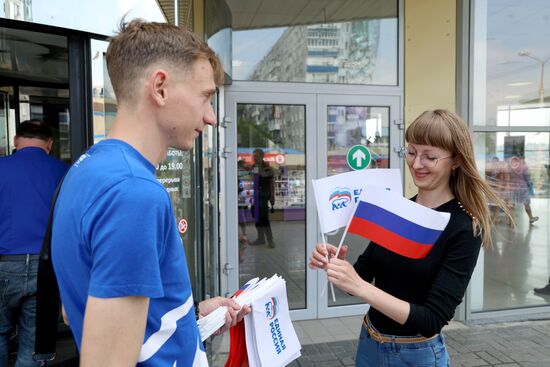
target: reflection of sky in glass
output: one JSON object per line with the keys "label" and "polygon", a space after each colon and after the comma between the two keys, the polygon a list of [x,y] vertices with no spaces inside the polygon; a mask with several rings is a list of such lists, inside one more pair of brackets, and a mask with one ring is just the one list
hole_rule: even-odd
{"label": "reflection of sky in glass", "polygon": [[388,84],[397,85],[397,67],[398,63],[397,44],[397,19],[382,19],[380,22],[380,39],[378,45],[378,51],[375,70],[373,74],[373,81],[382,80],[387,80]]}
{"label": "reflection of sky in glass", "polygon": [[[487,16],[487,34],[486,39],[476,39],[476,42],[486,42],[487,52],[487,95],[488,113],[494,114],[496,105],[500,106],[528,102],[533,103],[538,97],[538,91],[540,80],[541,64],[527,57],[518,56],[519,51],[525,50],[542,59],[550,58],[550,2],[546,0],[528,0],[519,2],[515,0],[490,0],[476,2],[476,9],[486,6]],[[548,73],[546,73],[545,80],[546,95],[550,95]],[[486,62],[477,58],[475,62]],[[550,62],[545,66],[550,67]]]}
{"label": "reflection of sky in glass", "polygon": [[98,86],[103,87],[104,80],[106,76],[104,76],[104,55],[107,49],[108,42],[100,40],[91,39],[92,63],[92,86],[94,87]]}
{"label": "reflection of sky in glass", "polygon": [[288,27],[276,28],[241,31],[233,31],[233,78],[239,80],[243,80],[248,78],[256,66],[269,51],[282,35],[287,28]]}
{"label": "reflection of sky in glass", "polygon": [[166,22],[158,4],[155,0],[104,0],[84,1],[62,0],[32,0],[32,20],[33,22],[86,31],[107,35],[113,34],[116,30],[120,19],[128,12],[128,19],[137,18],[141,18],[152,21]]}

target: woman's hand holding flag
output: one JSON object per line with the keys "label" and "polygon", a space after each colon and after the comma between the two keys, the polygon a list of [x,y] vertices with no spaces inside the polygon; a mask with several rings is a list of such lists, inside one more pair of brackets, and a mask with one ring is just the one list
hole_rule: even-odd
{"label": "woman's hand holding flag", "polygon": [[[312,253],[310,258],[309,267],[312,269],[322,269],[327,270],[327,259],[331,259],[335,257],[337,251],[337,247],[330,244],[324,244],[322,243],[317,245],[315,249]],[[347,245],[343,245],[338,256],[339,259],[345,259],[348,249]]]}
{"label": "woman's hand holding flag", "polygon": [[[336,258],[331,258],[326,270],[328,281],[335,285],[339,289],[351,295],[361,297],[360,293],[364,286],[367,282],[358,275],[353,265],[344,259]],[[340,252],[342,254],[343,247]]]}
{"label": "woman's hand holding flag", "polygon": [[[335,245],[321,243],[317,245],[310,258],[309,267],[312,269],[324,269],[327,273],[328,281],[343,291],[356,296],[357,290],[362,289],[361,284],[365,282],[357,273],[351,264],[347,261],[345,259],[348,249],[348,245],[343,245],[340,250],[336,258],[336,254],[338,249]],[[330,261],[327,263],[327,257]]]}

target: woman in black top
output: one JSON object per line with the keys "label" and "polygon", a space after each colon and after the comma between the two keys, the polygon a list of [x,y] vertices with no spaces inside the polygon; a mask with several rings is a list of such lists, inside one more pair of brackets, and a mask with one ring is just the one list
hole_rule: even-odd
{"label": "woman in black top", "polygon": [[[451,214],[449,223],[425,259],[410,259],[392,252],[372,242],[353,266],[345,260],[346,246],[342,248],[338,258],[334,258],[336,248],[331,245],[320,244],[312,254],[309,264],[311,268],[324,268],[330,281],[343,291],[361,298],[371,305],[362,328],[356,360],[356,366],[448,366],[449,359],[440,330],[452,319],[455,309],[462,300],[477,260],[480,248],[489,244],[491,221],[488,202],[494,203],[509,214],[504,203],[478,173],[475,162],[472,141],[466,124],[455,114],[445,110],[425,111],[406,130],[407,149],[406,161],[419,193],[411,199],[422,205]],[[331,259],[328,264],[325,259],[327,255]]]}

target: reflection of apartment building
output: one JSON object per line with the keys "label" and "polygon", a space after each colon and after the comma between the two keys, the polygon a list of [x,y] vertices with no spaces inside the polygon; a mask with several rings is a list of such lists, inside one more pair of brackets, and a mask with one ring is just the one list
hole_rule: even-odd
{"label": "reflection of apartment building", "polygon": [[300,26],[289,27],[275,44],[267,55],[265,56],[252,73],[251,78],[253,80],[278,81],[282,80],[295,81],[303,81],[305,78],[305,60],[307,56],[307,38],[306,27]]}
{"label": "reflection of apartment building", "polygon": [[270,51],[256,67],[251,76],[251,80],[284,81],[294,81],[342,83],[370,83],[377,56],[380,31],[380,20],[365,20],[351,22],[289,27],[275,44]]}
{"label": "reflection of apartment building", "polygon": [[32,0],[5,0],[4,5],[4,9],[5,17],[11,19],[17,20],[32,21]]}

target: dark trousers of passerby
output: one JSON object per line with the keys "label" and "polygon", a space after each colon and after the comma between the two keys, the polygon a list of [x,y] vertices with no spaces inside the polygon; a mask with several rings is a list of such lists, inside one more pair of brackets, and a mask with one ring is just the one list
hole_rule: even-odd
{"label": "dark trousers of passerby", "polygon": [[16,328],[18,332],[18,347],[16,367],[34,367],[40,365],[33,361],[32,354],[34,350],[35,332],[36,299],[37,281],[38,255],[0,255],[0,367],[7,367],[9,352],[9,340]]}
{"label": "dark trousers of passerby", "polygon": [[257,231],[258,237],[254,244],[265,244],[267,240],[267,242],[270,247],[274,247],[273,237],[269,219],[269,208],[268,206],[269,198],[260,196],[259,199],[258,207],[255,211],[256,218],[255,224]]}

